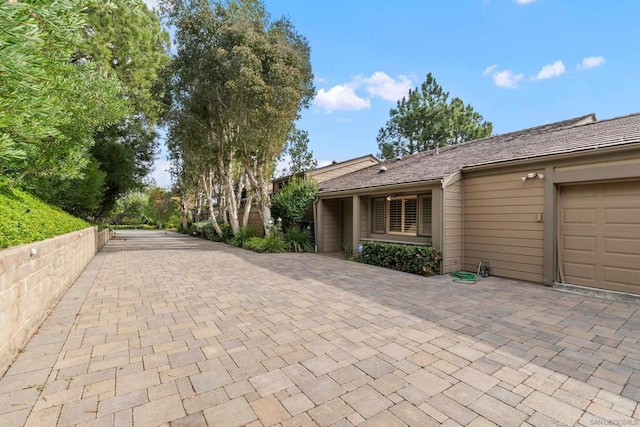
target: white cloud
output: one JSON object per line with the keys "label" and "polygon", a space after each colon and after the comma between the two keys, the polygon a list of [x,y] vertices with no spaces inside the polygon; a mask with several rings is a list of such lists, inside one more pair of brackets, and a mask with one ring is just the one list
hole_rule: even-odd
{"label": "white cloud", "polygon": [[334,161],[326,160],[319,160],[317,164],[317,168],[324,167],[332,164],[333,162]]}
{"label": "white cloud", "polygon": [[514,0],[517,2],[515,3],[522,4],[529,4],[534,2],[537,0]]}
{"label": "white cloud", "polygon": [[376,71],[372,75],[368,77],[360,75],[356,76],[349,86],[358,87],[364,85],[368,93],[372,96],[380,97],[385,100],[395,102],[407,95],[412,86],[411,80],[404,75],[400,75],[395,79],[384,72],[380,71]]}
{"label": "white cloud", "polygon": [[489,66],[484,70],[483,75],[483,76],[487,76],[490,75],[497,69],[498,65],[496,64]]}
{"label": "white cloud", "polygon": [[565,72],[566,68],[561,60],[553,62],[555,63],[543,66],[535,78],[535,79],[540,80],[547,79],[559,76]]}
{"label": "white cloud", "polygon": [[582,61],[578,66],[579,69],[590,69],[598,67],[604,64],[605,62],[605,58],[601,56],[593,57],[595,56],[591,56],[589,57],[585,57]]}
{"label": "white cloud", "polygon": [[516,74],[509,70],[504,70],[502,71],[497,71],[493,72],[492,77],[495,85],[501,87],[512,89],[517,87],[519,82],[525,76],[522,74]]}
{"label": "white cloud", "polygon": [[367,98],[361,98],[355,93],[354,89],[346,85],[337,85],[326,91],[322,89],[319,90],[314,100],[315,105],[329,112],[338,110],[349,111],[353,111],[371,107],[371,101]]}

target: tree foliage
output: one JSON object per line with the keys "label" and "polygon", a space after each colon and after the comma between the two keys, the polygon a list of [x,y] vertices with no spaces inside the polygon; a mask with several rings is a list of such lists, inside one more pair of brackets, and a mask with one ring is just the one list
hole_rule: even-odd
{"label": "tree foliage", "polygon": [[260,0],[209,1],[205,0],[167,0],[163,8],[170,24],[175,26],[176,53],[167,90],[171,93],[171,110],[168,116],[172,156],[185,176],[194,176],[182,169],[188,168],[196,171],[208,200],[213,226],[220,232],[214,212],[218,209],[222,223],[229,223],[236,234],[240,227],[238,212],[245,187],[250,198],[255,198],[265,225],[270,218],[268,187],[276,160],[281,153],[301,108],[308,106],[314,93],[308,43],[286,18],[272,20]]}
{"label": "tree foliage", "polygon": [[308,132],[294,127],[290,132],[285,148],[278,160],[280,162],[286,162],[286,166],[280,171],[280,176],[293,175],[309,171],[317,168],[317,161],[313,158],[313,153],[309,148],[309,143]]}
{"label": "tree foliage", "polygon": [[145,178],[152,169],[158,146],[158,135],[155,128],[163,112],[161,76],[169,62],[169,36],[162,26],[157,13],[149,9],[142,0],[86,0],[88,6],[85,10],[86,23],[80,48],[74,54],[74,61],[95,63],[106,73],[117,78],[125,88],[125,95],[132,105],[133,111],[123,119],[94,134],[95,144],[91,151],[105,175],[105,183],[102,193],[102,199],[96,215],[104,216],[112,209],[117,198],[133,190],[142,188]]}
{"label": "tree foliage", "polygon": [[[142,0],[25,0],[0,2],[0,54],[2,58],[0,94],[0,174],[8,176],[25,188],[35,188],[49,200],[75,213],[84,212],[83,216],[101,215],[113,206],[116,197],[140,185],[151,167],[157,146],[154,125],[162,113],[158,74],[168,60],[168,36],[161,26],[158,16],[147,8]],[[85,185],[83,197],[77,197],[77,185]],[[69,204],[75,197],[78,203]]]}
{"label": "tree foliage", "polygon": [[388,159],[455,144],[484,137],[490,136],[494,126],[486,120],[469,105],[465,105],[460,98],[449,99],[449,93],[444,91],[437,83],[433,76],[430,72],[420,87],[409,91],[408,96],[402,98],[395,107],[390,110],[390,117],[385,126],[380,129],[377,139],[380,155],[384,159]]}
{"label": "tree foliage", "polygon": [[170,220],[173,215],[177,213],[177,205],[171,193],[164,190],[164,189],[156,187],[157,188],[151,188],[148,192],[148,199],[144,211],[147,218],[161,229]]}
{"label": "tree foliage", "polygon": [[79,178],[89,160],[86,155],[93,142],[92,133],[119,120],[129,112],[129,103],[123,96],[123,86],[117,78],[104,75],[96,64],[85,62],[74,63],[69,60],[80,45],[83,25],[82,3],[70,0],[39,1],[34,0],[21,2],[0,2],[0,53],[3,65],[0,69],[0,166],[3,174],[12,176],[16,183],[27,175],[65,179]]}
{"label": "tree foliage", "polygon": [[280,191],[271,197],[272,210],[272,214],[276,220],[280,218],[285,229],[300,223],[315,199],[318,189],[318,184],[312,179],[303,179],[294,176],[288,181]]}

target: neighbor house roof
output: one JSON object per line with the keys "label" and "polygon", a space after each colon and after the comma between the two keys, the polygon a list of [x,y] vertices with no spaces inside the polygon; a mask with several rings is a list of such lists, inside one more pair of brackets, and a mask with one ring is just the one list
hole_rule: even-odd
{"label": "neighbor house roof", "polygon": [[[313,176],[321,174],[346,167],[352,164],[368,160],[376,164],[381,161],[371,154],[360,156],[361,157],[354,158],[339,162],[335,161],[327,165],[310,170],[304,173],[298,173],[294,175],[300,177],[305,176]],[[272,182],[288,181],[293,175],[286,175],[273,179]]]}
{"label": "neighbor house roof", "polygon": [[[391,185],[429,181],[442,179],[473,166],[488,165],[517,160],[535,159],[553,155],[583,152],[596,149],[601,149],[633,143],[640,143],[640,113],[607,120],[596,121],[594,113],[568,120],[467,142],[439,149],[422,152],[400,159],[392,160],[323,182],[319,190],[319,194],[380,187]],[[387,171],[380,171],[384,165]]]}

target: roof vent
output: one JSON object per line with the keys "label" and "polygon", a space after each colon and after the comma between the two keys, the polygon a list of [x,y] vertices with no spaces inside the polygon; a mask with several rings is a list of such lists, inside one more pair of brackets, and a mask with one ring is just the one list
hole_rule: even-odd
{"label": "roof vent", "polygon": [[332,164],[336,164],[339,163],[335,160],[333,160],[331,164],[334,165]]}
{"label": "roof vent", "polygon": [[379,173],[385,173],[387,170],[386,166],[381,166],[379,170]]}

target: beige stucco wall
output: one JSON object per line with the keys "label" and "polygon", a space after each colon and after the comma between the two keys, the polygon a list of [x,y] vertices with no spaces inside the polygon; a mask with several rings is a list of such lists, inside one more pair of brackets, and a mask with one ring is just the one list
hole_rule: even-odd
{"label": "beige stucco wall", "polygon": [[463,187],[464,213],[464,269],[468,271],[476,271],[480,260],[490,261],[491,275],[542,283],[543,279],[544,237],[544,180],[536,178],[528,179],[523,182],[520,178],[530,172],[544,172],[544,169],[524,169],[512,172],[464,178]]}
{"label": "beige stucco wall", "polygon": [[[19,351],[37,330],[50,311],[80,274],[98,251],[111,237],[111,230],[99,231],[94,227],[86,229],[42,241],[0,250],[0,375],[6,371]],[[32,254],[32,249],[38,253]]]}

